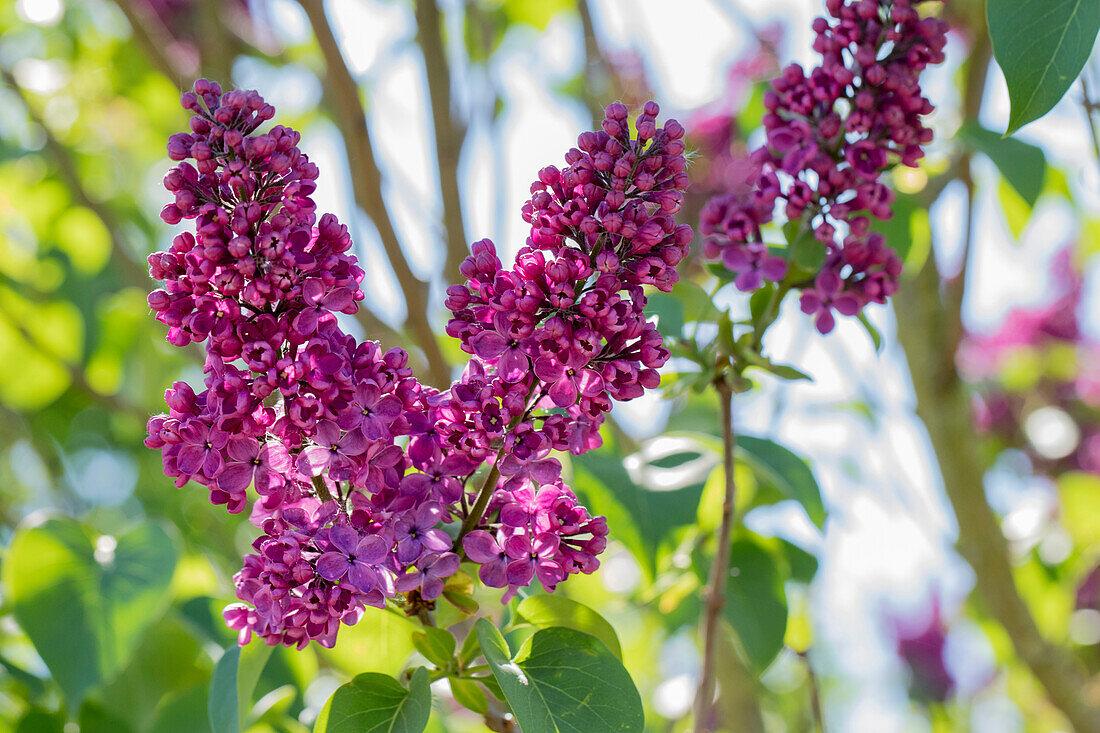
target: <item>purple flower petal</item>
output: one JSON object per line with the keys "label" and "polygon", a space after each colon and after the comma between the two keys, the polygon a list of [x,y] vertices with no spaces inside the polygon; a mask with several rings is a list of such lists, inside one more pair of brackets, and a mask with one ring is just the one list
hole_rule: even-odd
{"label": "purple flower petal", "polygon": [[494,359],[504,352],[508,345],[507,341],[504,337],[492,330],[483,330],[470,339],[470,344],[477,356],[484,359]]}
{"label": "purple flower petal", "polygon": [[487,563],[498,559],[501,550],[491,535],[483,530],[475,530],[466,535],[463,539],[463,547],[468,558],[478,563]]}
{"label": "purple flower petal", "polygon": [[334,582],[340,580],[348,572],[350,565],[346,556],[337,552],[329,552],[321,555],[316,562],[316,568],[319,575],[325,579]]}
{"label": "purple flower petal", "polygon": [[345,524],[338,524],[329,529],[328,533],[328,537],[331,543],[341,552],[345,555],[351,555],[355,554],[360,538],[358,533],[351,527]]}

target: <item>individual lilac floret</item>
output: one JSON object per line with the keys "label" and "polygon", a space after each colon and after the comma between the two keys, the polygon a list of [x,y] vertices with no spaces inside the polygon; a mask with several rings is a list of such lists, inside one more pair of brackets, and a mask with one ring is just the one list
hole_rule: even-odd
{"label": "individual lilac floret", "polygon": [[338,582],[346,576],[351,584],[364,592],[372,591],[379,583],[378,567],[389,554],[390,546],[381,536],[373,535],[362,536],[348,525],[336,525],[329,530],[328,539],[333,549],[321,555],[316,562],[317,573],[327,581]]}

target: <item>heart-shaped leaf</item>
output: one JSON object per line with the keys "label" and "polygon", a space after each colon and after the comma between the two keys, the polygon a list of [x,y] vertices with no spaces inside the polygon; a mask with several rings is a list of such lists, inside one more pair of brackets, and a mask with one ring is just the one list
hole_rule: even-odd
{"label": "heart-shaped leaf", "polygon": [[395,678],[379,673],[362,673],[336,690],[323,707],[314,726],[314,733],[421,733],[427,726],[431,709],[431,694],[428,671],[423,666],[414,670],[407,690]]}
{"label": "heart-shaped leaf", "polygon": [[624,666],[600,640],[593,636],[571,629],[557,627],[538,630],[514,657],[498,629],[485,619],[480,619],[476,627],[482,649],[495,678],[524,733],[587,733],[594,730],[603,733],[632,733],[644,730],[644,715],[640,696]]}
{"label": "heart-shaped leaf", "polygon": [[517,621],[521,623],[527,623],[539,628],[564,627],[590,634],[603,642],[618,659],[622,658],[621,645],[612,625],[594,610],[585,605],[559,595],[536,595],[524,599],[516,609]]}
{"label": "heart-shaped leaf", "polygon": [[18,529],[3,565],[3,586],[16,618],[64,692],[71,710],[77,709],[87,690],[111,678],[124,666],[147,627],[158,618],[166,602],[177,553],[170,535],[157,523],[145,523],[117,538],[103,536],[94,541],[90,532],[73,519],[56,517]]}

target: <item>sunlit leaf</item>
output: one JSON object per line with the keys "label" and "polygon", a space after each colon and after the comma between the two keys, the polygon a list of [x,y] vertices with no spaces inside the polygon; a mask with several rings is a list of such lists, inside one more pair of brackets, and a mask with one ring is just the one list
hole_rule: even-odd
{"label": "sunlit leaf", "polygon": [[569,628],[589,634],[603,642],[614,655],[621,660],[622,656],[621,646],[617,635],[612,625],[594,610],[582,604],[559,595],[536,595],[524,599],[516,609],[516,621],[530,624],[539,628],[560,627]]}
{"label": "sunlit leaf", "polygon": [[320,651],[321,656],[327,658],[351,675],[368,670],[392,675],[397,674],[404,665],[413,650],[411,635],[416,628],[412,623],[391,612],[366,606],[362,619],[356,625],[341,627],[335,648]]}
{"label": "sunlit leaf", "polygon": [[537,631],[516,655],[512,654],[500,633],[487,619],[477,621],[477,631],[484,654],[505,697],[524,733],[555,733],[599,731],[610,733],[628,733],[644,731],[644,716],[641,699],[627,671],[602,642],[590,635],[568,628],[550,628]]}
{"label": "sunlit leaf", "polygon": [[358,675],[350,682],[337,689],[323,707],[314,726],[314,733],[420,733],[426,729],[431,710],[431,693],[427,668],[419,667],[413,673],[407,690],[393,677],[377,673],[366,673]]}
{"label": "sunlit leaf", "polygon": [[91,275],[100,272],[109,259],[111,247],[110,234],[99,218],[90,210],[83,207],[70,207],[56,221],[54,234],[57,247],[65,252],[75,269],[82,273]]}
{"label": "sunlit leaf", "polygon": [[451,664],[455,653],[456,641],[454,635],[445,629],[432,627],[425,627],[420,631],[415,632],[412,636],[412,640],[415,647],[424,657],[440,668],[445,668]]}

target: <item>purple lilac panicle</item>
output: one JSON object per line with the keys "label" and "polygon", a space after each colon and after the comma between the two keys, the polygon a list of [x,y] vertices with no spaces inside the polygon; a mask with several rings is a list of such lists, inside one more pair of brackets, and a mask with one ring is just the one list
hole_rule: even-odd
{"label": "purple lilac panicle", "polygon": [[674,223],[687,186],[682,125],[672,120],[657,128],[658,105],[649,101],[635,121],[636,135],[632,137],[624,104],[609,105],[600,131],[583,133],[565,157],[566,168],[542,168],[522,212],[531,232],[510,270],[503,267],[490,240],[478,241],[461,269],[468,283],[449,288],[447,304],[454,314],[446,330],[475,358],[448,396],[430,406],[447,455],[463,454],[476,463],[496,454],[502,478],[488,507],[496,532],[472,532],[463,539],[465,554],[483,564],[479,576],[488,586],[511,587],[507,597],[536,577],[550,590],[572,572],[592,572],[606,543],[606,521],[589,515],[560,479],[560,463],[550,456],[551,449],[579,454],[600,446],[599,427],[614,400],[631,400],[659,383],[658,369],[670,356],[653,324],[646,322],[644,285],[668,292],[677,280],[676,265],[687,255],[692,228]]}
{"label": "purple lilac panicle", "polygon": [[[165,393],[169,412],[149,419],[147,445],[162,451],[165,475],[206,486],[212,502],[241,513],[252,502],[250,518],[262,531],[234,580],[240,601],[224,611],[243,645],[256,633],[272,645],[334,644],[339,625],[359,621],[366,605],[383,606],[388,598],[416,592],[424,602],[437,598],[465,552],[487,584],[514,592],[538,578],[550,590],[571,573],[595,571],[607,537],[606,520],[589,514],[562,480],[552,449],[581,452],[599,444],[597,429],[612,399],[631,399],[659,382],[656,369],[669,357],[657,332],[645,322],[643,285],[670,289],[692,233],[672,222],[686,184],[680,126],[672,121],[657,129],[655,104],[647,105],[632,140],[621,105],[612,105],[602,132],[583,134],[564,171],[545,168],[523,213],[533,230],[512,271],[505,271],[488,241],[476,243],[463,269],[470,283],[449,290],[450,331],[474,355],[459,381],[440,393],[413,378],[406,352],[356,340],[341,330],[335,314],[357,312],[363,274],[352,254],[347,229],[328,213],[318,218],[312,198],[318,170],[298,148],[299,133],[281,126],[258,132],[275,112],[255,91],[228,91],[202,79],[181,100],[193,114],[189,132],[171,136],[167,150],[179,164],[164,179],[175,200],[161,211],[165,222],[193,221],[193,230],[179,234],[168,251],[150,255],[151,274],[165,284],[148,301],[174,345],[205,345],[205,389],[199,393],[180,381]],[[486,461],[499,469],[488,513],[460,543],[442,527],[466,516],[465,485]]]}
{"label": "purple lilac panicle", "polygon": [[764,96],[767,143],[750,156],[755,169],[746,188],[713,197],[700,213],[704,255],[738,273],[736,287],[749,293],[769,281],[781,281],[787,273],[786,262],[767,251],[760,228],[772,221],[778,203],[788,221],[798,222],[826,248],[823,265],[810,282],[800,283],[802,311],[813,316],[818,330],[827,334],[835,325],[834,311],[853,316],[869,303],[884,303],[896,290],[902,263],[880,235],[870,231],[870,218],[889,219],[894,195],[880,176],[897,162],[915,168],[933,134],[921,120],[934,109],[921,92],[918,75],[928,65],[943,62],[946,24],[937,18],[922,18],[915,6],[929,0],[826,0],[829,17],[814,20],[815,48],[822,62],[807,73],[798,63],[787,67]]}

